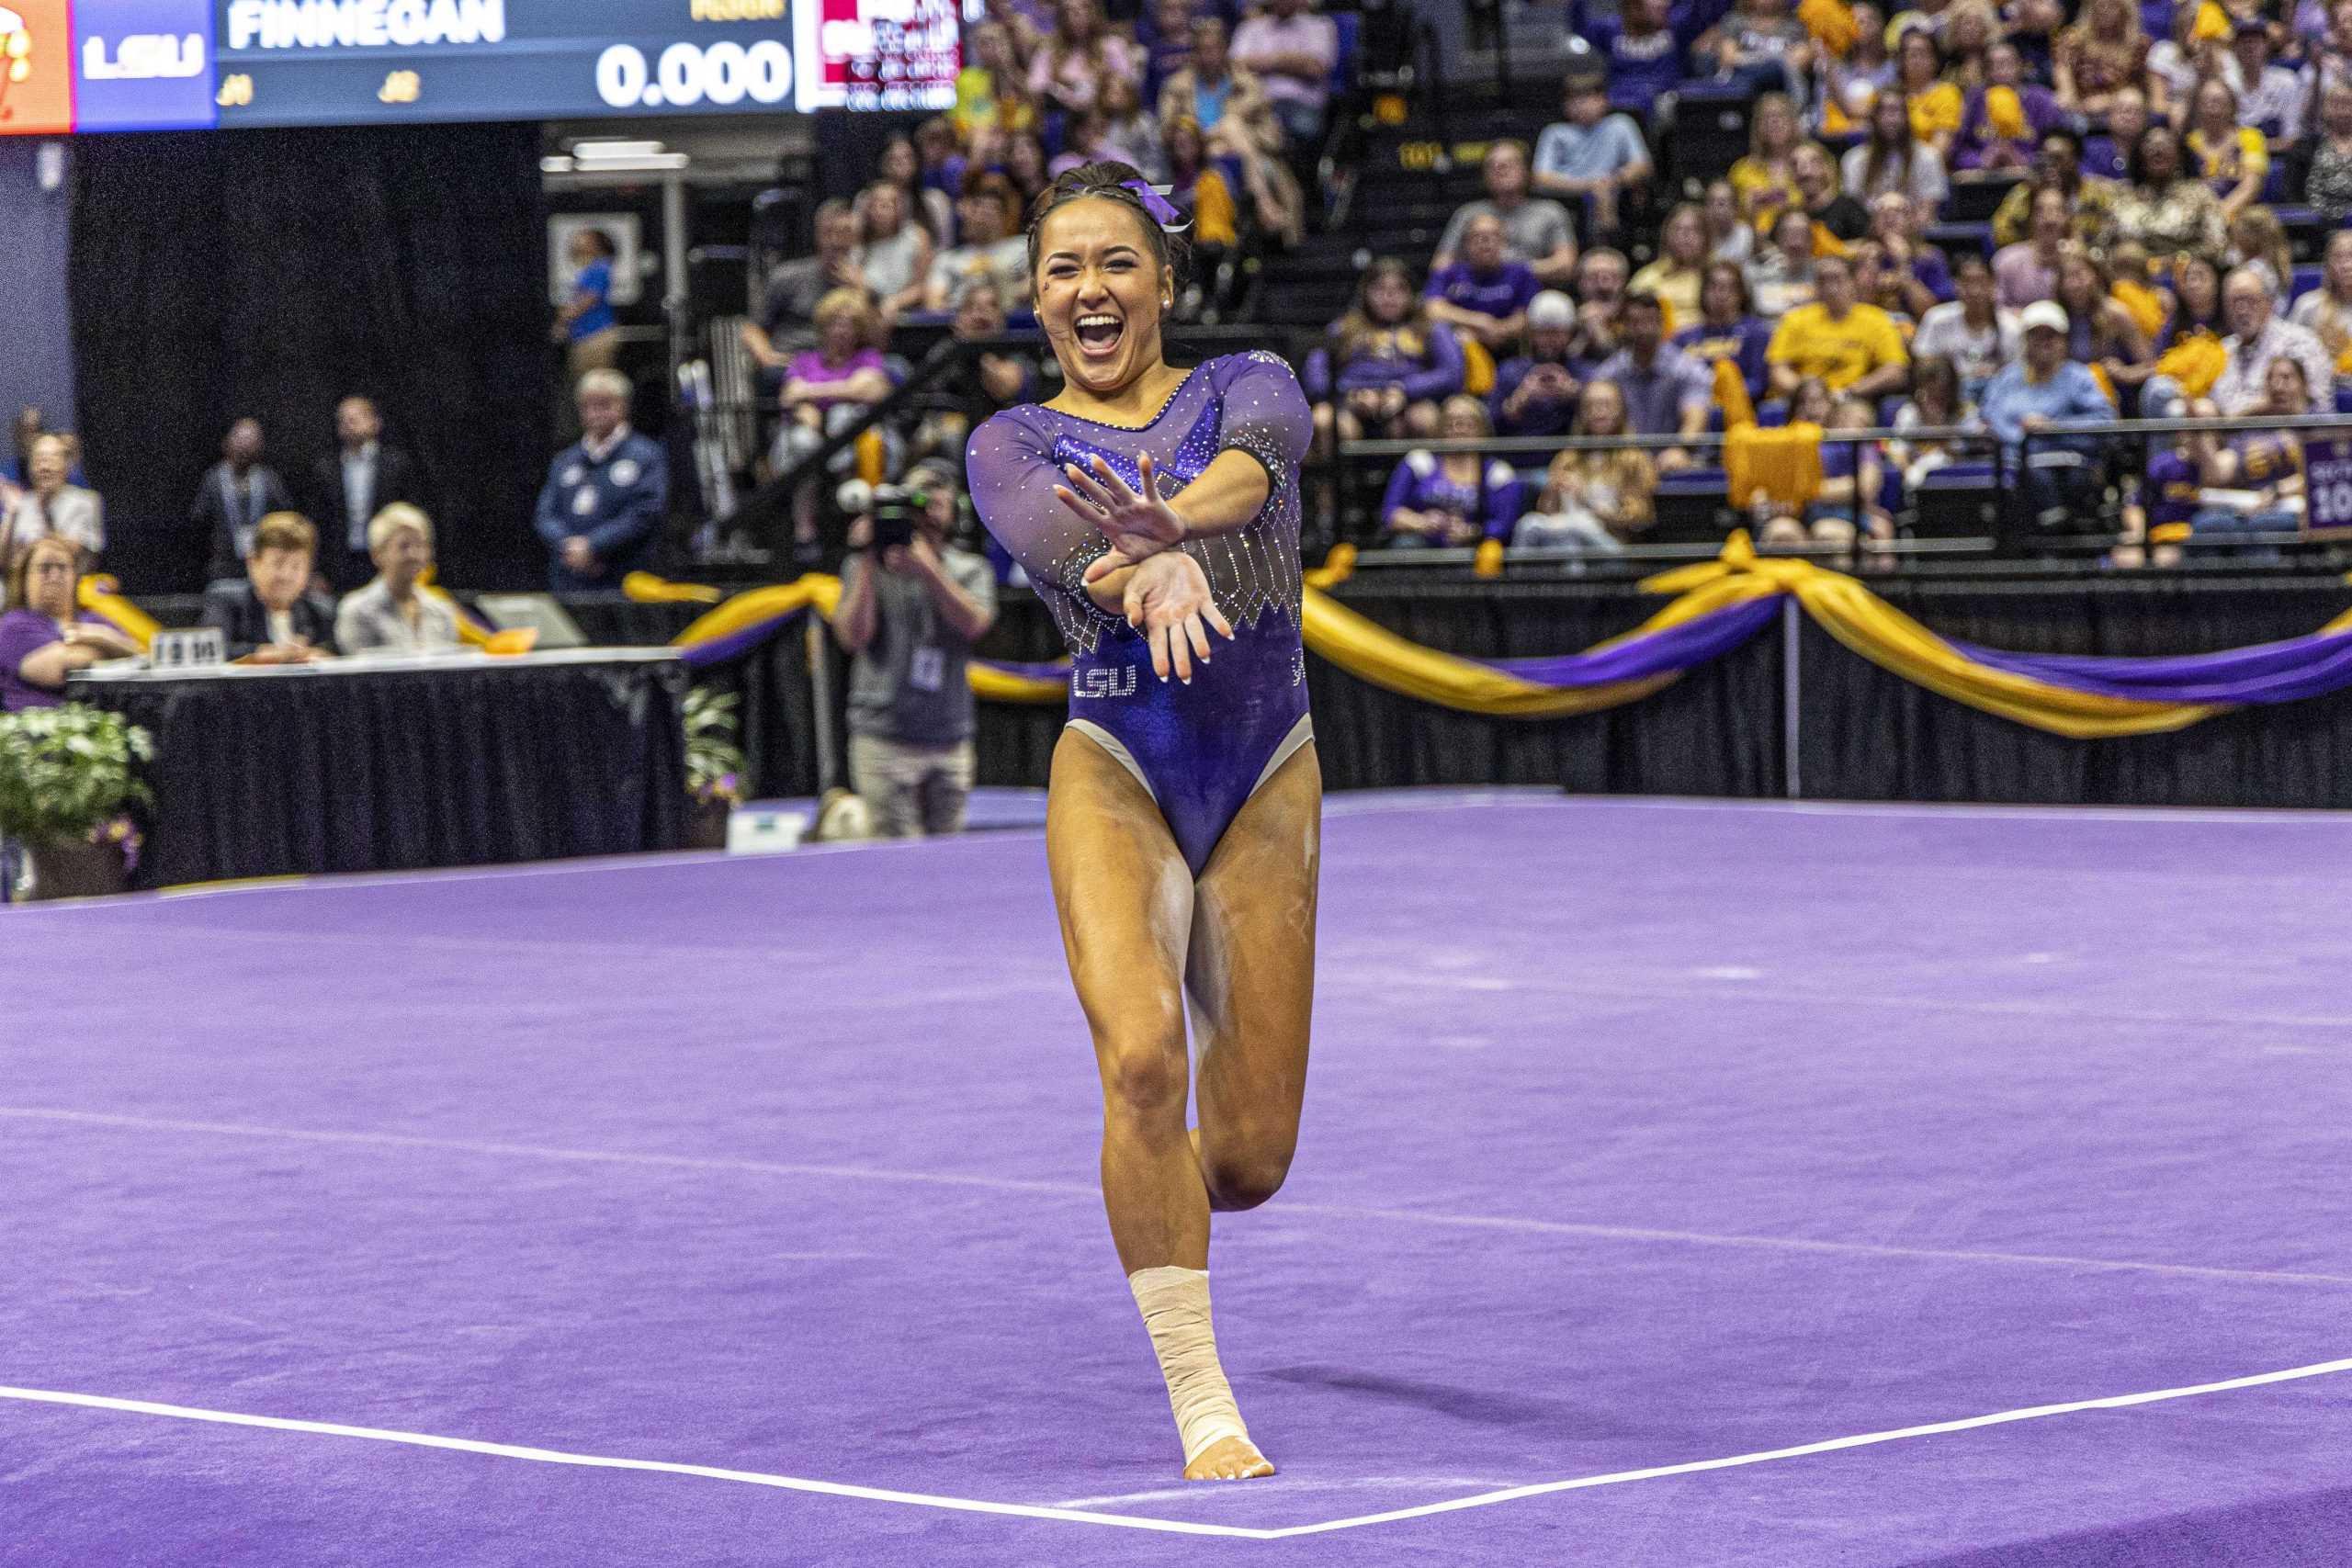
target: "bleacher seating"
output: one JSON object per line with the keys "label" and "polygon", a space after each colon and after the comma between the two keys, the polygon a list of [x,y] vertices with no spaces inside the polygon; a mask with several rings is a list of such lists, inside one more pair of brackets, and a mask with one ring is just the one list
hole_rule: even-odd
{"label": "bleacher seating", "polygon": [[[1373,18],[1340,3],[1329,6],[1340,46],[1330,81],[1334,108],[1309,234],[1288,251],[1257,248],[1231,265],[1244,284],[1218,303],[1227,320],[1245,319],[1295,344],[1310,343],[1350,308],[1369,263],[1387,254],[1424,267],[1453,212],[1483,193],[1479,161],[1494,139],[1508,136],[1530,142],[1561,114],[1556,62],[1586,49],[1570,36],[1529,38],[1547,25],[1527,17],[1506,22],[1519,36],[1476,43],[1467,58],[1446,61],[1432,31],[1401,5],[1382,5]],[[1624,194],[1623,232],[1610,236],[1637,268],[1657,255],[1658,222],[1676,201],[1694,200],[1748,151],[1757,89],[1750,81],[1685,80],[1671,96],[1671,120],[1651,118],[1653,179]],[[1967,461],[1936,472],[1908,494],[1888,471],[1884,501],[1912,536],[1925,540],[1988,537],[1987,512],[2004,493],[1989,464]],[[2028,175],[1968,173],[1959,175],[1924,231],[1925,242],[1948,255],[1993,254],[1992,214]],[[1731,521],[1721,467],[1702,467],[1662,477],[1657,491],[1655,540],[1716,538]],[[2297,257],[2290,294],[2299,299],[2321,284],[2317,255],[2328,231],[2310,209],[2290,203],[2305,158],[2279,155],[2267,190]],[[1359,536],[1374,525],[1387,463],[1361,462],[1315,493],[1334,500]],[[712,366],[722,402],[748,381],[727,330],[712,334]],[[1827,133],[1809,123],[1804,135],[1836,152],[1862,140],[1853,130]],[[1531,493],[1544,482],[1541,456],[1513,455]],[[1899,391],[1878,400],[1878,422],[1891,425],[1905,399]],[[1772,398],[1756,411],[1767,429],[1785,420],[1785,405]],[[1521,63],[1532,54],[1553,62],[1555,69],[1530,71]],[[747,445],[739,430],[725,433],[730,452]],[[1577,211],[1579,242],[1589,245],[1583,211]],[[1378,38],[1379,59],[1367,57],[1365,40]]]}

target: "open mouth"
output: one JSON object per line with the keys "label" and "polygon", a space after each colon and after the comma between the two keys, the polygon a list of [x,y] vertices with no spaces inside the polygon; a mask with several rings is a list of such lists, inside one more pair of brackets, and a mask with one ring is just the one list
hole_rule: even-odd
{"label": "open mouth", "polygon": [[1117,350],[1124,334],[1124,323],[1118,317],[1102,313],[1091,313],[1079,318],[1073,325],[1081,352],[1091,357],[1107,357]]}

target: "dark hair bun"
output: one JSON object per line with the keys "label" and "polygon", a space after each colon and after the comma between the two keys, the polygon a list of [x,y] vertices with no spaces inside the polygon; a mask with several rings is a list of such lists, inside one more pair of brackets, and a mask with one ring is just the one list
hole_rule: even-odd
{"label": "dark hair bun", "polygon": [[1188,254],[1181,235],[1163,227],[1138,193],[1127,182],[1148,183],[1145,175],[1130,164],[1113,159],[1081,164],[1060,175],[1035,198],[1028,231],[1029,260],[1033,279],[1036,271],[1042,222],[1056,209],[1081,199],[1106,199],[1132,209],[1160,267],[1175,276],[1181,288]]}

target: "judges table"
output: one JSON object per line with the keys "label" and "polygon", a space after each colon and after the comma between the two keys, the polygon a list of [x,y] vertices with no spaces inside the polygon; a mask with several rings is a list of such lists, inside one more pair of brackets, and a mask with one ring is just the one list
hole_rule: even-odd
{"label": "judges table", "polygon": [[458,866],[676,848],[682,838],[685,787],[682,717],[686,675],[669,649],[587,649],[496,658],[475,652],[345,660],[304,666],[150,670],[125,663],[75,673],[67,698],[114,711],[147,729],[156,746],[136,886],[153,887],[241,877]]}

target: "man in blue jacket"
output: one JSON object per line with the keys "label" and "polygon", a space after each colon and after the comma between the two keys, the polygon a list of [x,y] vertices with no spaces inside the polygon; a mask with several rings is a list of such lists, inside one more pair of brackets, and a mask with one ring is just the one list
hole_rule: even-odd
{"label": "man in blue jacket", "polygon": [[2041,532],[2068,533],[2098,527],[2100,479],[2097,438],[2081,435],[2044,435],[2028,447],[2025,438],[2054,424],[2113,421],[2118,410],[2087,366],[2068,357],[2070,321],[2065,310],[2053,300],[2030,303],[2018,315],[2023,357],[2002,367],[1987,384],[1978,410],[1984,423],[2003,446],[2008,465],[2021,468],[2022,491],[2032,525]]}
{"label": "man in blue jacket", "polygon": [[646,566],[666,517],[667,457],[658,442],[633,432],[626,422],[632,388],[618,371],[599,368],[581,377],[575,400],[584,436],[555,457],[538,500],[535,527],[550,550],[550,587],[558,592],[617,589],[626,574]]}

